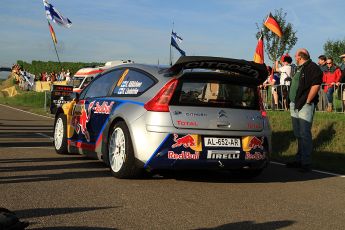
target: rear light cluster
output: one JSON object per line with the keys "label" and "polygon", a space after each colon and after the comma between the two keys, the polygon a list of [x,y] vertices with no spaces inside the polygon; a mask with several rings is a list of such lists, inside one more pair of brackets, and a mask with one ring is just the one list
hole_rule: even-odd
{"label": "rear light cluster", "polygon": [[264,107],[263,102],[263,101],[260,89],[258,87],[259,102],[260,109],[262,117],[267,117],[267,113]]}
{"label": "rear light cluster", "polygon": [[144,105],[144,107],[147,111],[162,112],[169,112],[169,103],[172,97],[177,85],[178,81],[177,79],[172,79],[164,85],[160,91],[159,91],[155,97],[154,97]]}

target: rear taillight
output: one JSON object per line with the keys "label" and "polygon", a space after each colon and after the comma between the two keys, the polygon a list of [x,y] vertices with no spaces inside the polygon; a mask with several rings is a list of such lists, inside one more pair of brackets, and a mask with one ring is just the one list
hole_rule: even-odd
{"label": "rear taillight", "polygon": [[149,111],[162,112],[169,112],[169,103],[171,99],[177,85],[178,81],[177,79],[172,79],[164,85],[160,91],[158,92],[156,96],[149,101],[144,105],[144,108]]}
{"label": "rear taillight", "polygon": [[260,109],[262,117],[267,117],[267,113],[265,109],[263,104],[263,100],[262,98],[260,89],[258,87],[259,102]]}

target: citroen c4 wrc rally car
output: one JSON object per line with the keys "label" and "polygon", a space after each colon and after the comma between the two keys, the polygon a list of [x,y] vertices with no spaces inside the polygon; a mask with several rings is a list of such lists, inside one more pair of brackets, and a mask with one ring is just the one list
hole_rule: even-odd
{"label": "citroen c4 wrc rally car", "polygon": [[59,108],[55,116],[54,135],[54,144],[57,154],[77,153],[92,156],[104,161],[110,168],[112,174],[118,178],[127,178],[134,177],[143,169],[148,171],[158,169],[214,169],[239,170],[245,174],[256,176],[267,166],[271,149],[271,129],[263,107],[258,87],[267,77],[266,65],[237,59],[194,56],[186,56],[180,58],[173,66],[167,67],[139,64],[129,64],[117,66],[101,73],[72,101]]}

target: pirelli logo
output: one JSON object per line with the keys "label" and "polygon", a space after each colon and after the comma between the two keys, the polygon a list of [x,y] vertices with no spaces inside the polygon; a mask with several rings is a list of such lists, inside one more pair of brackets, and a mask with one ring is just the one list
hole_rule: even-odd
{"label": "pirelli logo", "polygon": [[207,155],[207,159],[228,159],[230,160],[235,159],[239,159],[240,157],[240,151],[238,150],[208,150]]}

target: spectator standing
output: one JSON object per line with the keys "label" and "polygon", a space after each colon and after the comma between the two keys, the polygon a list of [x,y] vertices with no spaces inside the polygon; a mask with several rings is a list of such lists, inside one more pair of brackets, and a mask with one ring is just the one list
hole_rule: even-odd
{"label": "spectator standing", "polygon": [[295,157],[295,160],[286,164],[287,167],[292,168],[300,168],[300,172],[309,172],[311,169],[312,137],[311,130],[315,107],[318,101],[318,93],[322,80],[322,72],[315,62],[311,61],[309,53],[306,49],[302,48],[297,50],[295,57],[297,66],[297,71],[292,80],[289,94],[290,100],[290,112],[292,120],[293,131],[298,143],[298,150]]}
{"label": "spectator standing", "polygon": [[326,63],[327,57],[324,55],[320,55],[318,58],[318,64],[320,68],[322,71],[323,72],[327,70],[327,66]]}
{"label": "spectator standing", "polygon": [[51,81],[52,83],[56,81],[57,79],[55,72],[51,72]]}
{"label": "spectator standing", "polygon": [[332,112],[333,110],[333,94],[335,90],[337,83],[339,86],[339,82],[341,77],[341,73],[340,68],[334,65],[333,60],[333,58],[329,57],[328,57],[326,62],[327,66],[327,70],[323,72],[323,83],[325,84],[324,89],[323,89],[326,94],[327,98],[327,112]]}
{"label": "spectator standing", "polygon": [[71,79],[69,70],[68,68],[65,75],[66,79],[66,84],[69,85],[71,84]]}
{"label": "spectator standing", "polygon": [[280,74],[280,78],[278,90],[278,95],[282,102],[285,110],[288,110],[288,98],[287,93],[288,93],[292,77],[291,75],[292,71],[291,65],[292,61],[292,58],[287,54],[283,55],[280,62],[282,66],[280,68],[278,61],[276,61],[275,66],[276,72],[277,70]]}
{"label": "spectator standing", "polygon": [[267,80],[263,83],[263,87],[266,88],[270,86],[271,86],[271,91],[273,99],[272,108],[273,110],[278,109],[278,97],[277,88],[277,84],[279,84],[279,79],[277,75],[275,74],[274,73],[272,68],[270,67],[268,67],[269,76],[268,76]]}
{"label": "spectator standing", "polygon": [[[327,103],[327,99],[326,95],[323,90],[321,90],[319,92],[319,102],[317,106],[317,109],[320,111],[324,111],[326,107]],[[318,64],[322,72],[326,71],[327,70],[327,66],[326,63],[327,57],[324,55],[320,55],[318,58]],[[324,85],[322,85],[322,89],[324,88]]]}
{"label": "spectator standing", "polygon": [[65,79],[65,72],[63,68],[59,75],[59,81],[64,81]]}
{"label": "spectator standing", "polygon": [[342,73],[340,81],[337,85],[339,90],[340,97],[342,101],[342,111],[345,112],[345,52],[340,56],[342,59],[342,65],[341,63],[340,68]]}

